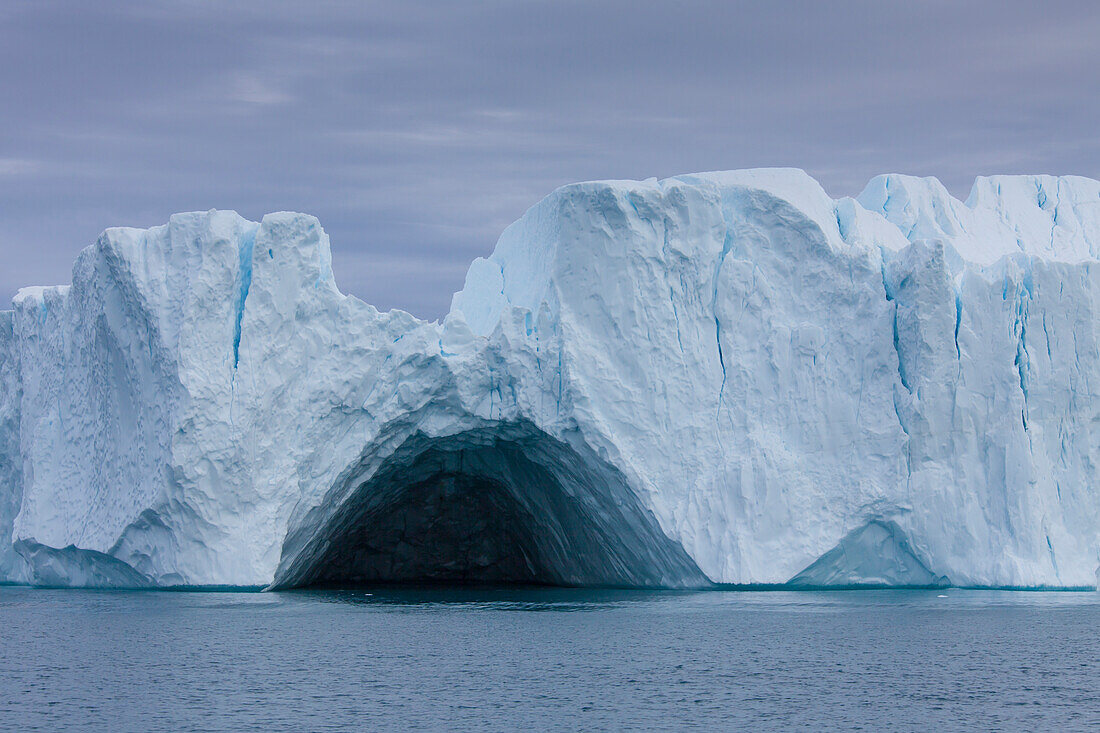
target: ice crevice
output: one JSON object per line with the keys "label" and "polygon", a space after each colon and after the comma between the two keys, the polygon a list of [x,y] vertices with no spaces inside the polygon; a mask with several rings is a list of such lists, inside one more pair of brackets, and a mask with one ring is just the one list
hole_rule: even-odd
{"label": "ice crevice", "polygon": [[[242,235],[239,245],[239,253],[237,295],[234,311],[233,358],[234,369],[239,366],[239,353],[242,334],[242,323],[246,301],[251,287],[253,267],[253,252],[258,228],[257,224]],[[269,249],[269,256],[273,257],[273,252]]]}
{"label": "ice crevice", "polygon": [[1030,358],[1027,345],[1027,323],[1032,295],[1032,288],[1030,270],[1028,270],[1016,287],[1015,294],[1014,324],[1013,328],[1017,341],[1017,346],[1014,364],[1018,372],[1020,392],[1023,398],[1023,406],[1021,417],[1025,431],[1028,427],[1028,407]]}
{"label": "ice crevice", "polygon": [[719,285],[723,266],[733,246],[734,238],[734,216],[732,195],[724,191],[721,195],[721,213],[725,227],[724,232],[721,251],[718,257],[712,282],[712,290],[710,307],[713,315],[717,353],[722,374],[721,384],[719,389],[716,419],[720,419],[728,375],[722,343],[722,329],[720,317],[718,312],[719,300]]}
{"label": "ice crevice", "polygon": [[880,256],[881,280],[883,291],[886,301],[892,305],[892,343],[897,364],[897,374],[902,385],[909,393],[913,391],[905,371],[902,349],[898,327],[898,311],[900,305],[896,298],[888,278],[886,253],[882,252]]}
{"label": "ice crevice", "polygon": [[957,283],[954,294],[955,308],[955,319],[953,337],[957,360],[961,361],[961,351],[959,343],[959,334],[962,320],[963,308],[962,299],[960,291],[960,287]]}

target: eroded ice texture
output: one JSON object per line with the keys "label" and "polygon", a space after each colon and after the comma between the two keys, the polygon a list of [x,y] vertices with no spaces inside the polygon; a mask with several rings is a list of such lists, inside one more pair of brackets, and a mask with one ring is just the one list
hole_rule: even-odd
{"label": "eroded ice texture", "polygon": [[105,553],[77,548],[71,545],[60,549],[51,548],[31,541],[22,540],[14,544],[14,549],[25,561],[22,571],[26,574],[17,580],[42,587],[65,588],[69,587],[133,589],[151,587],[150,581],[127,564]]}
{"label": "eroded ice texture", "polygon": [[426,323],[400,311],[383,313],[335,288],[327,236],[313,217],[280,212],[251,223],[230,212],[184,213],[151,230],[111,229],[77,258],[71,287],[23,289],[0,321],[0,576],[9,580],[55,585],[109,584],[119,566],[154,585],[267,585],[418,580],[672,586],[748,583],[1092,587],[1100,570],[1098,382],[1100,182],[1075,177],[1015,176],[978,179],[967,202],[956,200],[936,180],[881,175],[856,199],[833,200],[801,170],[757,170],[569,185],[550,195],[504,232],[491,258],[475,260],[443,323]]}

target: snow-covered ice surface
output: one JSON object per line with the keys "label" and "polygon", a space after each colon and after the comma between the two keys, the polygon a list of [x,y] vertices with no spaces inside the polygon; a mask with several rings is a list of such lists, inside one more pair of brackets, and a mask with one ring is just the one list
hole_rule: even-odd
{"label": "snow-covered ice surface", "polygon": [[775,169],[569,185],[550,195],[504,232],[491,258],[475,260],[444,321],[427,323],[399,311],[383,313],[336,288],[327,237],[314,217],[280,212],[253,224],[230,212],[188,213],[150,230],[109,229],[77,259],[71,286],[21,290],[0,326],[0,579],[43,585],[204,585],[272,586],[397,580],[502,581],[673,587],[733,584],[1092,587],[1100,572],[1100,394],[1100,192],[1100,182],[1076,177],[1018,176],[979,178],[965,204],[934,180],[895,175],[875,177],[857,199],[833,200],[803,171]]}

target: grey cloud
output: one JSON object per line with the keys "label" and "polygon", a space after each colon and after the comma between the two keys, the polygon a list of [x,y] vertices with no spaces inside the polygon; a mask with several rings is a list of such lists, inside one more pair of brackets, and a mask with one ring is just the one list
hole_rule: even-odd
{"label": "grey cloud", "polygon": [[0,9],[0,287],[5,300],[21,285],[66,282],[73,257],[107,225],[155,225],[180,209],[233,208],[252,218],[283,208],[318,214],[331,236],[340,287],[382,308],[401,307],[428,318],[443,314],[471,258],[488,253],[502,228],[557,185],[590,178],[642,178],[702,170],[773,165],[803,166],[835,196],[856,194],[871,175],[894,170],[938,177],[962,197],[976,174],[1034,171],[1100,176],[1100,148],[1095,133],[1100,104],[1100,7],[1090,2],[776,2],[643,4],[620,2],[203,2],[12,2]]}

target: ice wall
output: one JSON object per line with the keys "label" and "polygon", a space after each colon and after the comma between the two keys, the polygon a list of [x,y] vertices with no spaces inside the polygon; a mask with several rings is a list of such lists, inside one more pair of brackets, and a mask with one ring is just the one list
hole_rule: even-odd
{"label": "ice wall", "polygon": [[22,500],[22,458],[20,440],[20,425],[22,392],[20,376],[19,349],[14,336],[14,321],[12,311],[0,312],[0,580],[17,581],[25,580],[23,563],[11,543],[13,524]]}
{"label": "ice wall", "polygon": [[[1100,236],[1100,183],[1088,179],[1025,176],[980,178],[964,204],[933,179],[878,176],[857,199],[833,200],[803,171],[776,169],[570,185],[551,194],[504,232],[491,258],[475,260],[443,323],[424,323],[400,311],[382,313],[335,288],[327,237],[312,216],[272,213],[257,225],[229,212],[182,214],[149,231],[110,229],[77,260],[71,288],[25,289],[0,320],[0,533],[25,551],[0,549],[0,574],[11,580],[47,583],[29,556],[48,559],[49,584],[84,583],[119,577],[113,559],[154,585],[260,585],[418,574],[431,578],[518,576],[515,580],[646,585],[754,583],[1091,587],[1100,568],[1100,493],[1095,490],[1098,350],[1096,266]],[[484,512],[508,520],[486,523],[481,548],[457,524]],[[503,556],[518,543],[527,559]]]}

